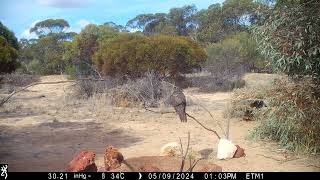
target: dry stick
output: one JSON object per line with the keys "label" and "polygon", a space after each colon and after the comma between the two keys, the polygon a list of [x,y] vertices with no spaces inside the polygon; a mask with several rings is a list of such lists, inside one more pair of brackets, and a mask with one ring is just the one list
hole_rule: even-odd
{"label": "dry stick", "polygon": [[163,112],[159,111],[155,111],[147,108],[145,105],[145,103],[143,103],[144,109],[151,112],[155,113],[166,114],[170,114],[168,113],[172,114],[170,113],[176,113],[172,111]]}
{"label": "dry stick", "polygon": [[[209,110],[199,103],[196,104],[198,105],[204,109],[211,117],[215,122],[213,115],[211,114]],[[222,134],[223,132],[226,137],[227,135],[227,134],[223,129],[219,121],[217,119],[216,121],[222,132]],[[198,98],[192,95],[188,95],[191,96],[197,99],[198,101],[199,99]]]}
{"label": "dry stick", "polygon": [[230,118],[228,117],[227,121],[227,125],[226,134],[225,134],[227,139],[229,139],[229,135],[230,125]]}
{"label": "dry stick", "polygon": [[4,98],[0,101],[0,107],[2,106],[14,95],[29,88],[30,87],[41,84],[56,84],[72,82],[76,82],[80,80],[85,80],[102,81],[107,81],[106,79],[102,79],[86,78],[80,78],[82,79],[72,80],[63,81],[49,82],[41,82],[33,83],[29,85],[24,87],[21,89],[17,91],[13,91],[11,94]]}
{"label": "dry stick", "polygon": [[311,164],[306,166],[309,167],[313,167],[320,168],[320,166],[315,165]]}
{"label": "dry stick", "polygon": [[[187,113],[186,114],[187,116],[191,118],[195,121],[205,129],[214,133],[215,133],[215,135],[219,138],[217,139],[221,139],[221,138],[215,130],[210,129],[206,127],[192,116]],[[146,109],[148,111],[155,113],[165,114],[170,113],[176,113],[174,112],[162,112],[154,111],[150,109],[149,109],[143,104],[144,105],[144,109]]]}
{"label": "dry stick", "polygon": [[186,114],[187,116],[191,118],[195,121],[205,129],[214,133],[215,133],[215,135],[219,138],[217,139],[221,139],[221,138],[215,130],[210,129],[206,127],[195,118],[187,113]]}
{"label": "dry stick", "polygon": [[57,84],[61,83],[76,82],[73,80],[67,80],[69,81],[65,81],[49,82],[40,82],[34,83],[24,87],[21,89],[17,91],[14,91],[9,95],[1,100],[0,105],[0,107],[4,105],[3,104],[7,102],[12,96],[20,92],[25,90],[30,87],[41,84]]}
{"label": "dry stick", "polygon": [[261,154],[256,154],[262,156],[266,158],[272,159],[278,161],[282,161],[282,160],[269,156],[268,156]]}
{"label": "dry stick", "polygon": [[[190,142],[190,132],[188,132],[188,140],[186,152],[184,156],[182,158],[181,167],[180,168],[180,172],[182,172],[184,167],[186,157],[188,153]],[[180,138],[181,148],[182,146],[181,140]]]}
{"label": "dry stick", "polygon": [[190,172],[192,172],[194,168],[200,160],[203,160],[205,158],[200,158],[194,161],[192,167],[190,163],[190,168],[187,170]]}

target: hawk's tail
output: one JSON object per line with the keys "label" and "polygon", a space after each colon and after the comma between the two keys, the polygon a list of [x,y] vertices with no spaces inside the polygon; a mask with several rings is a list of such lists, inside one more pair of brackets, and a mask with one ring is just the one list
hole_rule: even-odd
{"label": "hawk's tail", "polygon": [[187,117],[185,112],[181,112],[179,113],[179,117],[181,121],[182,122],[187,122]]}

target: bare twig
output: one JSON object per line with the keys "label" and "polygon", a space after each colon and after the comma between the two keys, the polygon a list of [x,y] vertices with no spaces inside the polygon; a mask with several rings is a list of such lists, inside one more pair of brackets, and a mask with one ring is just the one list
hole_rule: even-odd
{"label": "bare twig", "polygon": [[[185,160],[188,153],[190,142],[190,132],[188,132],[188,140],[187,147],[186,151],[184,155],[182,154],[183,155],[180,169],[180,172],[182,172],[185,164]],[[181,140],[180,138],[181,148],[182,146]]]}
{"label": "bare twig", "polygon": [[200,158],[198,159],[194,161],[193,161],[192,165],[190,162],[190,168],[187,170],[190,172],[192,172],[194,168],[200,160],[204,159],[205,158]]}
{"label": "bare twig", "polygon": [[145,106],[145,103],[143,103],[143,106],[145,110],[155,113],[164,114],[170,114],[168,113],[172,114],[170,113],[176,113],[173,111],[168,111],[164,112],[160,111],[155,111],[150,109]]}
{"label": "bare twig", "polygon": [[195,118],[187,113],[186,114],[187,116],[191,118],[195,121],[205,129],[214,133],[215,133],[215,135],[219,138],[217,139],[221,139],[221,138],[215,130],[210,129],[206,127]]}
{"label": "bare twig", "polygon": [[282,160],[269,156],[267,156],[262,154],[258,154],[256,155],[262,156],[266,158],[272,159],[278,161],[282,161]]}
{"label": "bare twig", "polygon": [[229,135],[230,125],[230,120],[229,116],[227,120],[227,124],[226,133],[225,134],[227,139],[229,139]]}
{"label": "bare twig", "polygon": [[11,97],[17,92],[15,91],[14,91],[6,97],[2,99],[0,103],[0,107],[3,106],[4,102],[5,104],[9,99]]}
{"label": "bare twig", "polygon": [[[195,103],[198,105],[206,111],[214,121],[216,121],[222,132],[222,134],[223,132],[226,137],[227,135],[227,134],[223,129],[219,121],[214,119],[213,115],[211,113],[208,109],[199,103]],[[189,94],[189,96],[191,96],[195,98],[199,101],[199,99],[198,98],[194,96]]]}
{"label": "bare twig", "polygon": [[309,167],[313,167],[320,168],[320,166],[315,165],[311,164],[306,166]]}
{"label": "bare twig", "polygon": [[179,138],[180,144],[180,148],[181,154],[183,157],[184,152],[183,154],[183,146],[181,138]]}
{"label": "bare twig", "polygon": [[[195,118],[187,113],[186,114],[187,116],[191,118],[195,121],[205,129],[214,133],[215,133],[215,135],[219,138],[217,139],[221,139],[221,138],[216,131],[208,128],[201,123]],[[176,112],[171,111],[173,112],[164,112],[154,111],[150,109],[148,109],[143,103],[144,109],[146,109],[148,111],[155,113],[163,114],[174,113]]]}

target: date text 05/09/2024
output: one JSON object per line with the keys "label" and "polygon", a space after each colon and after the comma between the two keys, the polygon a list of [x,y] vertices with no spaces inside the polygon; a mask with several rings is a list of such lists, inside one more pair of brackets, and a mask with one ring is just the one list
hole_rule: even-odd
{"label": "date text 05/09/2024", "polygon": [[[139,173],[139,179],[144,179],[153,180],[164,179],[171,180],[169,179],[186,180],[200,179],[209,180],[216,180],[214,179],[221,180],[225,180],[246,179],[251,179],[255,180],[260,179],[264,179],[264,177],[263,173],[229,173],[227,172],[215,173],[174,173],[162,172],[164,173]],[[103,173],[102,175],[102,179],[107,179],[120,180],[125,179],[127,178],[126,174],[122,173],[113,173],[109,174],[109,178],[108,175]]]}
{"label": "date text 05/09/2024", "polygon": [[50,180],[61,179],[59,180],[66,179],[96,179],[96,178],[104,180],[105,179],[119,180],[130,179],[144,179],[153,180],[164,179],[171,180],[169,179],[176,180],[174,179],[181,180],[191,180],[195,179],[214,180],[224,180],[247,179],[264,179],[264,173],[233,173],[229,172],[211,173],[182,173],[171,173],[167,172],[157,173],[131,173],[115,172],[113,173],[101,173],[95,174],[87,173],[89,174],[83,173],[76,173],[72,174],[64,173],[48,173],[48,179]]}

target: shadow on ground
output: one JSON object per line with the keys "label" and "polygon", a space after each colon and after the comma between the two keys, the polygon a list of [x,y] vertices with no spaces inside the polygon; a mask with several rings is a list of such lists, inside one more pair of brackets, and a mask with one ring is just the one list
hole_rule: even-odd
{"label": "shadow on ground", "polygon": [[135,135],[120,129],[116,129],[111,126],[95,122],[64,122],[52,121],[54,122],[44,123],[34,126],[19,128],[15,128],[8,126],[0,126],[0,155],[1,163],[8,163],[9,165],[10,171],[63,171],[68,163],[73,157],[74,155],[82,150],[91,150],[97,153],[103,153],[107,145],[112,145],[118,148],[122,148],[129,147],[142,140],[142,138],[134,136]]}

